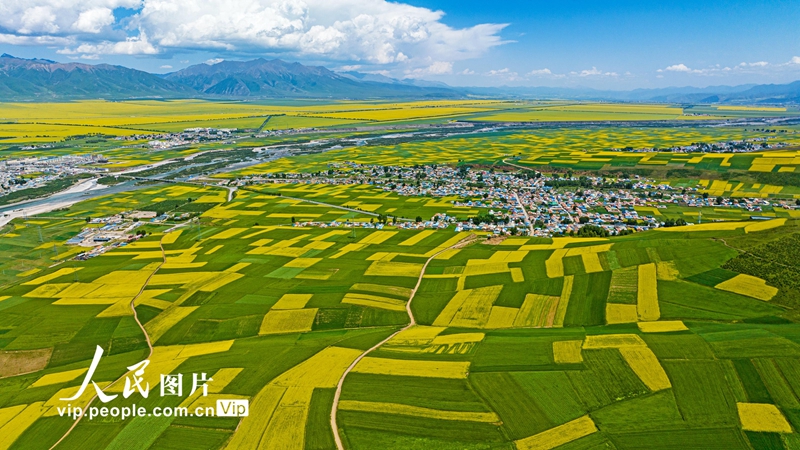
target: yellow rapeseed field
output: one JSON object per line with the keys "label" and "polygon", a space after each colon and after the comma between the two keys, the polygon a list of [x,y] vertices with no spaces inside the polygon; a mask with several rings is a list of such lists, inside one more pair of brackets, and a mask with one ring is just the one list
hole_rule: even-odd
{"label": "yellow rapeseed field", "polygon": [[765,280],[750,275],[740,274],[732,278],[716,285],[715,288],[766,301],[771,300],[778,292],[777,288],[767,285]]}
{"label": "yellow rapeseed field", "polygon": [[161,238],[161,244],[166,245],[174,244],[180,236],[182,234],[183,230],[177,230],[169,233],[165,235]]}
{"label": "yellow rapeseed field", "polygon": [[265,316],[260,327],[259,334],[261,335],[302,332],[310,331],[317,313],[317,308],[311,308],[309,309],[277,310],[270,310]]}
{"label": "yellow rapeseed field", "polygon": [[58,278],[62,276],[69,275],[73,273],[82,269],[82,266],[77,268],[61,268],[49,274],[42,276],[30,281],[23,283],[23,285],[40,285],[45,283],[51,280]]}
{"label": "yellow rapeseed field", "polygon": [[145,328],[150,336],[152,342],[157,342],[159,338],[163,336],[167,331],[197,309],[197,306],[191,306],[187,307],[175,306],[164,311],[145,324]]}
{"label": "yellow rapeseed field", "polygon": [[399,244],[401,246],[412,246],[417,244],[423,240],[427,237],[435,233],[435,230],[425,230],[420,232],[408,239],[404,241]]}
{"label": "yellow rapeseed field", "polygon": [[786,433],[792,433],[792,428],[782,413],[776,406],[771,404],[749,403],[737,403],[737,408],[741,424],[743,429],[748,431],[763,432]]}
{"label": "yellow rapeseed field", "polygon": [[418,263],[375,261],[367,268],[364,275],[369,276],[395,276],[418,277],[424,264]]}
{"label": "yellow rapeseed field", "polygon": [[787,219],[783,218],[775,219],[762,221],[749,224],[744,227],[746,233],[755,232],[776,228],[780,226],[784,225]]}
{"label": "yellow rapeseed field", "polygon": [[498,285],[475,289],[470,289],[458,291],[451,299],[435,320],[433,326],[455,326],[473,328],[481,328],[487,325],[489,320],[493,304],[499,295],[503,287]]}
{"label": "yellow rapeseed field", "polygon": [[648,348],[644,346],[626,346],[619,349],[622,356],[631,368],[648,388],[653,391],[663,390],[671,387],[671,383],[659,361],[653,352]]}
{"label": "yellow rapeseed field", "polygon": [[89,369],[78,369],[44,375],[27,388],[33,388],[64,383],[76,379]]}
{"label": "yellow rapeseed field", "polygon": [[408,376],[442,378],[465,379],[469,370],[470,362],[466,361],[433,361],[405,360],[371,357],[368,356],[362,359],[354,368],[352,372],[362,373],[386,375]]}
{"label": "yellow rapeseed field", "polygon": [[563,257],[567,255],[568,249],[556,249],[551,255],[545,262],[547,276],[550,278],[564,277]]}
{"label": "yellow rapeseed field", "polygon": [[384,242],[392,237],[398,233],[395,231],[377,231],[370,234],[364,238],[359,241],[360,244],[380,244]]}
{"label": "yellow rapeseed field", "polygon": [[586,253],[581,255],[582,261],[584,265],[585,272],[588,273],[600,272],[604,270],[601,264],[597,253]]}
{"label": "yellow rapeseed field", "polygon": [[556,327],[563,327],[564,319],[565,319],[568,305],[571,294],[574,281],[574,276],[571,275],[564,277],[562,289],[559,302],[553,324]]}
{"label": "yellow rapeseed field", "polygon": [[271,310],[292,309],[299,309],[304,308],[307,303],[313,296],[313,294],[284,294],[278,301],[275,305],[272,306]]}
{"label": "yellow rapeseed field", "polygon": [[598,430],[591,418],[587,415],[574,420],[529,437],[515,441],[516,448],[519,450],[550,450],[589,435],[598,431]]}
{"label": "yellow rapeseed field", "polygon": [[579,340],[571,340],[567,341],[559,341],[553,342],[553,353],[555,362],[561,364],[572,364],[581,363],[583,360],[581,352],[583,341]]}
{"label": "yellow rapeseed field", "polygon": [[396,311],[405,311],[405,302],[391,298],[374,295],[354,293],[346,293],[341,302],[345,304],[352,304],[389,310]]}
{"label": "yellow rapeseed field", "polygon": [[612,303],[606,303],[606,322],[609,324],[634,323],[638,321],[637,305],[633,305]]}
{"label": "yellow rapeseed field", "polygon": [[12,412],[14,415],[4,425],[0,426],[0,449],[6,449],[10,447],[18,437],[46,412],[48,408],[44,406],[44,402],[36,402],[26,406],[20,412],[18,406],[0,409],[0,420],[5,416],[9,416]]}
{"label": "yellow rapeseed field", "polygon": [[259,391],[251,403],[249,415],[242,420],[228,444],[227,449],[238,449],[278,448],[282,449],[303,448],[305,436],[305,431],[312,395],[315,388],[333,388],[346,369],[360,354],[361,350],[335,347],[329,347],[324,349],[305,361],[281,374]]}
{"label": "yellow rapeseed field", "polygon": [[641,331],[647,333],[671,332],[680,331],[684,331],[689,330],[682,321],[656,321],[654,322],[639,322],[638,326]]}
{"label": "yellow rapeseed field", "polygon": [[351,290],[358,291],[362,291],[394,295],[408,298],[411,294],[412,289],[403,287],[385,285],[368,283],[356,283],[351,286]]}
{"label": "yellow rapeseed field", "polygon": [[489,329],[510,328],[514,326],[514,322],[519,311],[519,308],[496,306],[492,306],[488,321],[485,327]]}
{"label": "yellow rapeseed field", "polygon": [[633,346],[646,346],[646,344],[637,334],[607,334],[605,335],[590,335],[585,338],[583,345],[583,349],[592,349],[619,348]]}
{"label": "yellow rapeseed field", "polygon": [[286,387],[297,387],[304,386],[308,387],[331,388],[336,387],[339,379],[346,369],[362,352],[361,350],[339,347],[327,347],[301,363],[288,370],[274,379],[270,384]]}
{"label": "yellow rapeseed field", "polygon": [[660,261],[656,263],[657,275],[657,279],[660,280],[673,281],[678,279],[679,272],[673,261]]}
{"label": "yellow rapeseed field", "polygon": [[446,329],[445,327],[439,327],[423,326],[417,325],[402,331],[397,334],[388,341],[386,345],[409,346],[422,346],[432,341],[435,337]]}
{"label": "yellow rapeseed field", "polygon": [[527,294],[514,322],[514,327],[552,327],[559,302],[559,297],[536,294]]}
{"label": "yellow rapeseed field", "polygon": [[657,276],[655,264],[651,263],[638,266],[638,284],[637,303],[639,319],[643,321],[654,321],[660,319],[660,310],[658,301],[657,286]]}

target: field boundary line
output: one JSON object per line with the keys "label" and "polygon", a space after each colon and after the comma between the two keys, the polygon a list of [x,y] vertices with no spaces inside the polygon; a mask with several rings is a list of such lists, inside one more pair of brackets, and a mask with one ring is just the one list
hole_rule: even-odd
{"label": "field boundary line", "polygon": [[416,284],[406,304],[406,311],[410,320],[409,324],[398,330],[361,354],[349,365],[338,381],[333,403],[330,416],[330,422],[336,445],[337,450],[345,450],[339,431],[337,420],[337,413],[343,385],[346,377],[363,358],[373,351],[380,347],[398,334],[416,325],[416,321],[411,308],[411,303],[421,283],[428,265],[435,257],[449,250],[463,247],[474,241],[478,235],[471,234],[455,244],[441,250],[436,253],[427,259],[422,268]]}
{"label": "field boundary line", "polygon": [[[162,255],[162,261],[147,278],[137,294],[133,298],[130,303],[134,318],[136,322],[142,331],[146,340],[149,350],[147,358],[149,360],[152,356],[154,349],[150,337],[142,323],[140,321],[135,306],[135,302],[142,294],[147,287],[151,279],[166,262],[166,255],[163,246],[163,236],[159,241],[160,248]],[[68,437],[84,416],[93,402],[97,397],[96,393],[86,404],[78,417],[71,426],[60,439],[51,446],[49,450],[55,449],[62,441]],[[124,378],[130,371],[126,371],[122,376],[105,386],[103,389],[110,387]]]}
{"label": "field boundary line", "polygon": [[[366,215],[379,218],[380,214],[372,212],[355,209],[333,204],[303,198],[287,196],[282,194],[277,195],[250,188],[240,187],[241,190],[266,195],[304,202],[325,206]],[[393,216],[399,221],[413,222],[410,219]]]}

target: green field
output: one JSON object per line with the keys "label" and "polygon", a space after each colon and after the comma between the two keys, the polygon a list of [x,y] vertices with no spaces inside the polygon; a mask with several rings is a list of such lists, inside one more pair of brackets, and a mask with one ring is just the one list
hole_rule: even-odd
{"label": "green field", "polygon": [[542,166],[554,169],[589,170],[646,168],[651,170],[664,169],[681,169],[722,172],[731,171],[775,172],[788,171],[796,166],[794,149],[749,153],[694,154],[690,153],[652,152],[631,153],[609,151],[614,148],[662,148],[699,142],[713,143],[750,138],[760,138],[800,145],[798,134],[779,135],[736,128],[688,128],[563,127],[519,132],[505,132],[491,133],[485,136],[457,136],[443,139],[405,143],[392,146],[369,146],[330,151],[323,154],[282,159],[275,162],[234,173],[234,175],[252,175],[257,173],[310,172],[326,169],[331,162],[352,162],[377,165],[454,164],[460,163],[499,164],[506,160],[525,166],[535,168]]}
{"label": "green field", "polygon": [[[681,145],[763,136],[758,132],[732,128],[580,127],[511,131],[350,148],[284,158],[211,179],[174,183],[149,181],[135,190],[96,198],[38,216],[15,219],[0,230],[0,449],[75,448],[164,449],[336,449],[335,434],[347,449],[518,449],[658,448],[795,449],[800,445],[800,223],[796,210],[767,204],[760,212],[704,207],[702,224],[663,228],[604,238],[509,236],[489,239],[491,233],[433,229],[404,229],[408,219],[441,213],[466,218],[487,211],[451,205],[461,197],[405,196],[366,184],[242,183],[229,200],[226,182],[239,177],[317,172],[348,161],[374,165],[469,164],[477,170],[520,171],[514,164],[547,172],[606,173],[655,167],[647,175],[677,187],[694,187],[711,196],[795,200],[800,193],[795,171],[800,164],[796,150],[727,154],[638,153],[612,152],[607,148]],[[260,118],[224,117],[190,119],[262,126],[262,115],[273,114],[266,126],[345,126],[355,122],[385,122],[455,115],[501,121],[524,117],[632,115],[659,118],[682,114],[677,107],[494,103],[403,105],[341,102],[334,105],[246,105]],[[90,386],[71,406],[203,409],[225,399],[249,400],[248,417],[154,416],[81,418],[58,414],[83,381],[97,345],[105,352],[91,380],[117,398],[104,405]],[[142,218],[137,226],[144,236],[84,261],[73,257],[86,249],[65,244],[93,220],[135,210],[177,215],[161,223]],[[150,394],[124,396],[129,367],[147,358],[150,362],[143,376]],[[677,204],[657,209],[654,202],[637,213],[694,221],[699,209]],[[160,396],[161,374],[183,374],[183,396]],[[209,376],[208,395],[189,393],[193,373]],[[119,149],[119,161],[147,161],[133,149]],[[380,229],[368,225],[379,216],[398,216]],[[184,102],[157,126],[178,126],[167,118],[189,109]],[[720,114],[755,114],[747,110],[721,110]],[[240,105],[220,107],[232,115]],[[748,220],[752,214],[776,219]]]}

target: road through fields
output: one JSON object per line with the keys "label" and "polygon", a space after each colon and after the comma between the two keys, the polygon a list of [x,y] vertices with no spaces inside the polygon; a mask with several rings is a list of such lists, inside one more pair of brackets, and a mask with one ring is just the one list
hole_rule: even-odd
{"label": "road through fields", "polygon": [[[160,239],[159,243],[162,256],[162,261],[147,278],[138,292],[130,302],[130,306],[135,320],[145,337],[149,350],[148,356],[144,359],[148,360],[152,357],[153,351],[152,343],[149,335],[138,317],[135,307],[135,301],[142,295],[152,278],[166,262],[166,258],[165,251],[163,247],[163,243]],[[50,450],[55,449],[73,430],[78,424],[84,416],[86,412],[94,401],[99,396],[95,394],[82,409],[81,413],[71,426],[59,440],[50,447]],[[116,380],[104,387],[106,389],[125,378],[130,371],[128,371]]]}
{"label": "road through fields", "polygon": [[421,283],[428,265],[434,258],[446,251],[463,247],[474,241],[478,236],[471,234],[455,244],[439,251],[427,259],[422,268],[416,284],[406,304],[406,311],[410,320],[409,324],[394,333],[364,352],[355,359],[345,371],[339,380],[336,390],[330,417],[331,428],[333,432],[336,445],[338,450],[345,450],[339,431],[337,420],[337,412],[343,385],[346,377],[361,360],[370,353],[380,347],[398,334],[416,325],[416,321],[411,308],[411,303]]}

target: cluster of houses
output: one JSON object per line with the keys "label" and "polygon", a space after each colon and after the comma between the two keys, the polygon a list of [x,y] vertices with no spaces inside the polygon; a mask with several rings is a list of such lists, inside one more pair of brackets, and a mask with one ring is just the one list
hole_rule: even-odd
{"label": "cluster of houses", "polygon": [[144,234],[138,228],[147,223],[162,223],[170,217],[163,215],[158,215],[153,211],[130,211],[105,217],[93,218],[88,220],[88,226],[75,236],[67,240],[66,244],[84,247],[88,249],[77,255],[75,259],[84,260],[89,259],[102,254],[112,249],[125,246],[139,239]]}
{"label": "cluster of houses", "polygon": [[741,153],[783,148],[792,144],[784,142],[769,142],[769,138],[760,137],[741,140],[713,143],[693,143],[688,145],[659,148],[650,147],[644,148],[634,148],[630,147],[622,148],[612,148],[611,151],[640,152],[659,152],[657,151],[680,153],[693,153],[697,152],[710,153]]}
{"label": "cluster of houses", "polygon": [[[349,163],[330,163],[328,170],[315,173],[269,174],[245,180],[251,182],[293,183],[339,185],[368,184],[401,196],[450,197],[452,205],[473,212],[471,217],[441,213],[419,222],[411,221],[399,222],[395,225],[404,228],[440,228],[452,225],[458,230],[478,230],[501,234],[515,234],[547,237],[555,235],[579,233],[584,226],[591,225],[604,229],[612,235],[645,230],[667,225],[658,214],[640,214],[636,208],[664,209],[669,205],[691,207],[735,208],[757,214],[772,204],[767,199],[739,197],[734,199],[711,197],[700,192],[701,187],[679,188],[639,177],[625,178],[562,176],[546,176],[541,173],[432,165],[410,167],[365,165]],[[374,227],[378,225],[361,223],[326,223],[325,226],[341,226]],[[315,222],[297,226],[321,226]]]}
{"label": "cluster of houses", "polygon": [[198,144],[204,142],[217,141],[230,139],[237,132],[237,128],[224,128],[220,129],[214,128],[189,128],[180,133],[170,133],[147,137],[149,147],[159,150],[188,145]]}
{"label": "cluster of houses", "polygon": [[62,177],[85,173],[105,173],[109,169],[91,166],[95,164],[102,164],[108,162],[102,154],[85,154],[80,155],[46,156],[0,160],[0,195],[4,195],[15,191],[40,187],[50,182]]}

